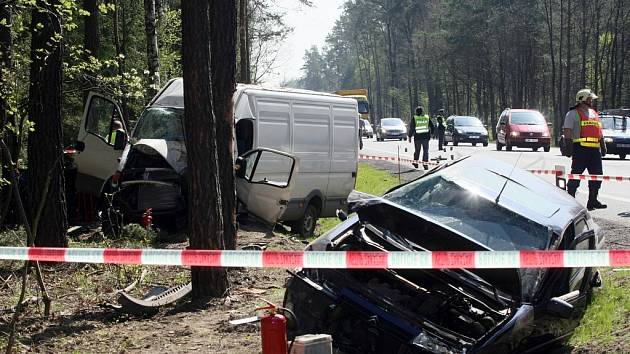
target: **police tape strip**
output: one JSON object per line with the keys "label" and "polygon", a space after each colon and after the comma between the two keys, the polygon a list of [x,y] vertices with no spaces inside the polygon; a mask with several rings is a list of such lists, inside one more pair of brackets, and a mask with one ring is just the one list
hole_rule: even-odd
{"label": "police tape strip", "polygon": [[[630,177],[626,176],[617,176],[599,175],[595,175],[573,174],[567,174],[565,178],[571,180],[576,180],[599,181],[615,181],[619,182],[630,181]],[[563,176],[561,173],[559,176]]]}
{"label": "police tape strip", "polygon": [[259,251],[233,250],[182,250],[148,249],[43,248],[35,247],[0,247],[0,260],[13,260],[53,262],[94,263],[178,266],[278,268],[327,268],[350,269],[409,269],[488,268],[498,269],[509,268],[555,268],[578,267],[630,267],[630,250],[515,251],[459,251],[411,252],[397,251],[393,252],[363,251]]}
{"label": "police tape strip", "polygon": [[533,174],[537,174],[552,175],[560,176],[562,175],[562,171],[556,170],[541,170],[531,169],[527,169],[527,171]]}
{"label": "police tape strip", "polygon": [[414,163],[426,165],[439,165],[442,163],[430,161],[425,162],[418,160],[409,159],[387,156],[381,156],[367,155],[359,154],[359,159],[364,160],[369,160],[392,161],[396,161]]}

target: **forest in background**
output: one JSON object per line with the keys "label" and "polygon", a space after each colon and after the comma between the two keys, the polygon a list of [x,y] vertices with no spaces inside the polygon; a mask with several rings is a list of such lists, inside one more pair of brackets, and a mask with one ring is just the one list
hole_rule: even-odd
{"label": "forest in background", "polygon": [[477,115],[494,131],[497,117],[504,108],[530,108],[540,110],[554,126],[554,135],[558,136],[559,122],[573,104],[576,91],[587,86],[599,94],[598,109],[606,109],[630,106],[630,5],[627,0],[399,0],[350,0],[345,3],[343,13],[328,36],[323,48],[313,47],[304,54],[304,76],[287,84],[297,87],[322,91],[361,87],[368,88],[372,122],[384,117],[402,117],[409,120],[411,110],[421,103],[433,114],[440,108],[445,108],[448,114]]}

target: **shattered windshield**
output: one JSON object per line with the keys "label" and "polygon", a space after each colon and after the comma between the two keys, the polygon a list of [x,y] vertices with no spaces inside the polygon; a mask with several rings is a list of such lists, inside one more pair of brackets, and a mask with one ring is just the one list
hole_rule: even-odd
{"label": "shattered windshield", "polygon": [[143,139],[163,139],[169,141],[184,141],[183,119],[184,111],[180,109],[157,107],[152,107],[146,109],[140,118],[134,131],[133,138],[134,142]]}
{"label": "shattered windshield", "polygon": [[547,247],[549,236],[547,228],[484,197],[446,178],[441,173],[427,178],[418,180],[387,194],[384,198],[402,206],[416,211],[475,240],[493,250],[509,251],[527,249],[536,249],[541,250]]}

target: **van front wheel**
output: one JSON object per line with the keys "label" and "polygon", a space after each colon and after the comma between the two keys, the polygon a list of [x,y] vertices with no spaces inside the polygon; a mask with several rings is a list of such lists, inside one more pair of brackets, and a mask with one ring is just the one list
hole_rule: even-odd
{"label": "van front wheel", "polygon": [[301,237],[306,238],[313,236],[316,227],[319,214],[317,207],[310,203],[306,208],[303,215],[301,219],[294,221],[291,225],[291,230],[292,232],[300,235]]}

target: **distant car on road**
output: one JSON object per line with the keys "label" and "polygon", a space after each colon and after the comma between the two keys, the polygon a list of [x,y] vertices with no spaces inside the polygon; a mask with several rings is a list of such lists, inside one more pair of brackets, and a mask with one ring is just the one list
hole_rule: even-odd
{"label": "distant car on road", "polygon": [[364,119],[361,119],[362,123],[363,133],[362,132],[363,137],[372,138],[373,138],[374,134],[373,128],[368,120]]}
{"label": "distant car on road", "polygon": [[506,151],[511,151],[513,147],[531,148],[533,151],[537,151],[541,146],[545,152],[550,152],[550,147],[551,139],[548,125],[543,115],[539,112],[535,110],[523,109],[505,109],[502,113],[497,124],[496,129],[497,133],[496,148],[499,152],[505,145]]}
{"label": "distant car on road", "polygon": [[[625,159],[630,152],[630,132],[627,130],[628,126],[628,117],[616,115],[599,115],[603,126],[603,134],[607,149],[607,154],[618,155],[620,159]],[[563,156],[565,153],[565,139],[563,134],[560,138],[559,143]]]}
{"label": "distant car on road", "polygon": [[386,139],[395,139],[402,140],[406,139],[407,135],[407,128],[404,122],[399,118],[382,118],[380,123],[377,127],[376,132],[376,137],[377,141],[383,141]]}
{"label": "distant car on road", "polygon": [[455,147],[461,142],[470,143],[475,147],[479,142],[484,146],[488,146],[488,134],[487,130],[482,123],[477,117],[469,116],[449,116],[446,121],[446,129],[444,139],[444,145],[447,145],[451,141]]}

